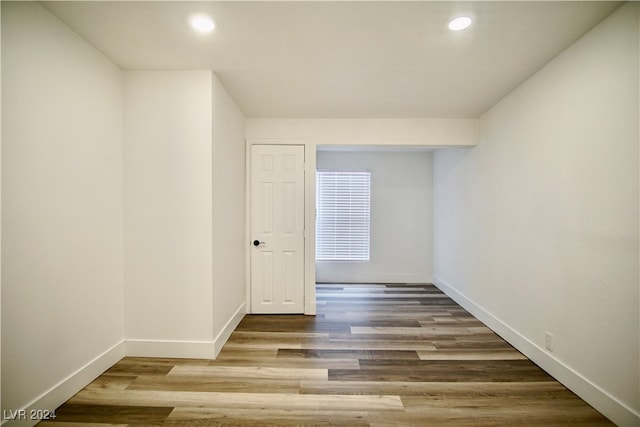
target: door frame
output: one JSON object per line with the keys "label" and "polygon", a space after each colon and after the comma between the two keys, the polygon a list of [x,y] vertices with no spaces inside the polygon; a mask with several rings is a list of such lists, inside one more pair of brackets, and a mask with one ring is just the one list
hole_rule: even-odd
{"label": "door frame", "polygon": [[304,207],[305,229],[304,258],[304,315],[316,315],[315,268],[315,187],[316,147],[306,139],[269,139],[246,139],[245,152],[246,156],[245,165],[245,177],[246,181],[245,202],[246,207],[245,220],[245,236],[247,236],[245,254],[246,300],[247,313],[253,313],[251,293],[251,208],[251,171],[251,146],[256,145],[292,145],[305,146],[305,163],[304,186],[305,193]]}

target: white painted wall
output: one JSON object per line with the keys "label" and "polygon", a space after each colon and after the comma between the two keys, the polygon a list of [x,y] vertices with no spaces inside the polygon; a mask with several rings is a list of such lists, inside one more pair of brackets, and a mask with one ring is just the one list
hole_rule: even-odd
{"label": "white painted wall", "polygon": [[244,179],[245,175],[244,116],[211,71],[126,71],[125,76],[124,220],[125,246],[125,326],[126,352],[130,355],[212,358],[216,355],[245,312]]}
{"label": "white painted wall", "polygon": [[125,75],[124,131],[124,173],[125,335],[128,354],[180,355],[182,349],[211,355],[213,344],[212,161],[212,74],[208,71],[127,71]]}
{"label": "white painted wall", "polygon": [[[639,251],[638,247],[639,133],[639,57],[638,4],[626,4],[481,117],[479,145],[475,148],[437,151],[434,160],[435,251],[434,282],[615,422],[626,427],[640,424],[639,319]],[[553,351],[545,350],[545,331],[553,333]]]}
{"label": "white painted wall", "polygon": [[432,251],[433,247],[432,196],[433,185],[432,152],[386,152],[366,150],[349,152],[339,151],[317,151],[316,169],[359,170],[370,170],[371,177],[370,262],[344,262],[316,261],[316,277],[318,282],[375,283],[427,283],[432,281]]}
{"label": "white painted wall", "polygon": [[245,253],[248,241],[245,235],[245,161],[244,116],[217,78],[213,74],[213,176],[213,328],[215,337],[219,337],[215,342],[224,343],[245,312],[246,285],[245,272]]}
{"label": "white painted wall", "polygon": [[134,71],[124,73],[35,2],[2,3],[2,204],[2,252],[2,409],[54,409],[124,355],[214,357],[244,313],[244,117],[211,71],[160,72]]}
{"label": "white painted wall", "polygon": [[116,66],[35,2],[2,3],[2,263],[2,409],[54,408],[122,356],[123,315],[122,256],[122,73]]}
{"label": "white painted wall", "polygon": [[315,145],[373,145],[464,146],[471,146],[477,144],[477,120],[473,119],[278,119],[248,118],[246,122],[246,138],[251,139],[273,138],[278,139],[304,139]]}

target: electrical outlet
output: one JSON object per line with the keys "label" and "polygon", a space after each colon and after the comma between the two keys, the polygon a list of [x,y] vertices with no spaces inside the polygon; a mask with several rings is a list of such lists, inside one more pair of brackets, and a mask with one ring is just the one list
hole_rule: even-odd
{"label": "electrical outlet", "polygon": [[545,346],[548,351],[553,352],[553,334],[548,331],[546,331],[545,334]]}

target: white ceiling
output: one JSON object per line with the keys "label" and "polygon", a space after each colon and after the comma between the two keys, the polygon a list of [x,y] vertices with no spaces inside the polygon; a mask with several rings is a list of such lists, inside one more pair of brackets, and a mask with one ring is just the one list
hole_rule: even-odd
{"label": "white ceiling", "polygon": [[[361,1],[290,1],[284,2],[250,1],[141,1],[73,1],[69,2],[41,2],[44,6],[123,69],[211,69],[215,72],[247,117],[378,118],[417,118],[421,117],[462,118],[476,117],[493,105],[618,7],[620,2],[560,1],[547,2]],[[205,12],[213,16],[219,27],[212,34],[197,34],[188,26],[188,17],[195,12]],[[474,26],[462,32],[451,32],[445,27],[449,18],[462,11],[475,15]]]}

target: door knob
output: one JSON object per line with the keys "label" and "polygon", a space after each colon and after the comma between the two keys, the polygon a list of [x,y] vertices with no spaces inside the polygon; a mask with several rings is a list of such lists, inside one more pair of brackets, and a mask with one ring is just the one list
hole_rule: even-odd
{"label": "door knob", "polygon": [[258,246],[261,244],[265,243],[258,240],[254,240],[253,243],[253,245],[257,247]]}

